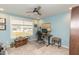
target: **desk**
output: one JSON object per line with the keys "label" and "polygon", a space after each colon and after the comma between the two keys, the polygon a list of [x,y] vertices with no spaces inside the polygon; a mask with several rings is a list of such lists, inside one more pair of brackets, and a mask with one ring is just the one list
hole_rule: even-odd
{"label": "desk", "polygon": [[53,35],[48,35],[48,45],[47,45],[48,47],[51,43],[50,44],[50,39],[52,36]]}
{"label": "desk", "polygon": [[51,43],[50,42],[50,38],[53,36],[51,34],[43,33],[42,35],[44,39],[45,37],[48,41],[48,45],[47,45],[48,47]]}

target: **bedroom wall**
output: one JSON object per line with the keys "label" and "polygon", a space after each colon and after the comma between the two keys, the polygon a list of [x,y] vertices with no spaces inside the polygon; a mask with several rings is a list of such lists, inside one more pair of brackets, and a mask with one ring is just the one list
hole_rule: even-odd
{"label": "bedroom wall", "polygon": [[4,43],[5,46],[9,47],[10,43],[14,40],[11,38],[11,20],[13,19],[26,20],[27,21],[28,20],[32,21],[32,19],[27,17],[26,18],[21,16],[14,15],[10,14],[0,13],[0,17],[2,18],[6,18],[6,30],[2,31],[1,29],[0,32],[0,42]]}
{"label": "bedroom wall", "polygon": [[[70,24],[70,12],[64,12],[66,13],[62,13],[52,16],[41,19],[42,21],[43,19],[42,23],[46,23],[50,22],[52,26],[52,30],[51,34],[57,36],[61,37],[62,39],[62,45],[65,47],[69,48],[69,35],[70,31],[69,33],[70,28],[69,30]],[[5,45],[6,45],[10,44],[11,40],[12,42],[10,34],[11,33],[10,26],[10,22],[11,18],[9,18],[13,16],[14,18],[18,17],[18,19],[23,18],[15,15],[16,16],[12,15],[8,14],[10,15],[6,14],[0,13],[0,17],[4,17],[3,18],[5,17],[7,21],[6,20],[7,27],[5,28],[8,28],[4,31],[0,31],[0,41],[5,43]],[[34,38],[32,37],[31,37],[32,39]],[[27,19],[26,17],[25,19]],[[33,32],[33,34],[34,34],[34,33]]]}
{"label": "bedroom wall", "polygon": [[10,41],[10,20],[9,15],[0,13],[0,17],[2,18],[6,18],[6,30],[0,30],[0,42],[4,43],[4,45],[7,45]]}
{"label": "bedroom wall", "polygon": [[33,24],[33,36],[31,36],[32,40],[37,40],[37,38],[36,34],[38,29],[41,25],[43,23],[43,19],[37,20],[39,19],[33,19],[33,23],[38,25],[37,26],[36,28]]}
{"label": "bedroom wall", "polygon": [[70,15],[71,17],[70,12],[64,12],[66,13],[61,13],[56,15],[45,18],[44,17],[44,21],[42,22],[46,22],[49,23],[47,22],[51,23],[52,31],[51,33],[52,35],[60,37],[62,40],[62,46],[67,47],[65,48],[69,48],[69,43],[70,29]]}

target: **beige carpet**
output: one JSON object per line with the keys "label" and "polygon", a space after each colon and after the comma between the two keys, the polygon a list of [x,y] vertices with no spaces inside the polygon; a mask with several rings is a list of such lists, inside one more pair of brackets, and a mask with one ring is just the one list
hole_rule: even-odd
{"label": "beige carpet", "polygon": [[17,48],[11,48],[7,49],[8,54],[11,55],[68,55],[69,54],[69,50],[65,48],[61,47],[59,48],[56,46],[51,46],[51,45],[47,47],[45,44],[39,44],[35,42],[29,42],[28,44]]}

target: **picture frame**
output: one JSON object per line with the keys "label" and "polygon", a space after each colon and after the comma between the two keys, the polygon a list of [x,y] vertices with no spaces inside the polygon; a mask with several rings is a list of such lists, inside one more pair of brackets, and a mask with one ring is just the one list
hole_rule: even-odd
{"label": "picture frame", "polygon": [[37,27],[37,24],[34,24],[34,27]]}
{"label": "picture frame", "polygon": [[51,33],[51,23],[44,23],[40,26],[44,29],[47,29],[49,33],[50,31]]}
{"label": "picture frame", "polygon": [[0,30],[6,30],[6,18],[0,18]]}

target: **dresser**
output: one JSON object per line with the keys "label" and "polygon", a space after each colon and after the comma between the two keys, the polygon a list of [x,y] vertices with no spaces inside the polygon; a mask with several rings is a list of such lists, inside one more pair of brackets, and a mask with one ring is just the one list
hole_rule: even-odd
{"label": "dresser", "polygon": [[16,48],[24,45],[27,44],[28,40],[29,39],[24,37],[20,37],[16,39],[15,42],[14,46],[16,47]]}

